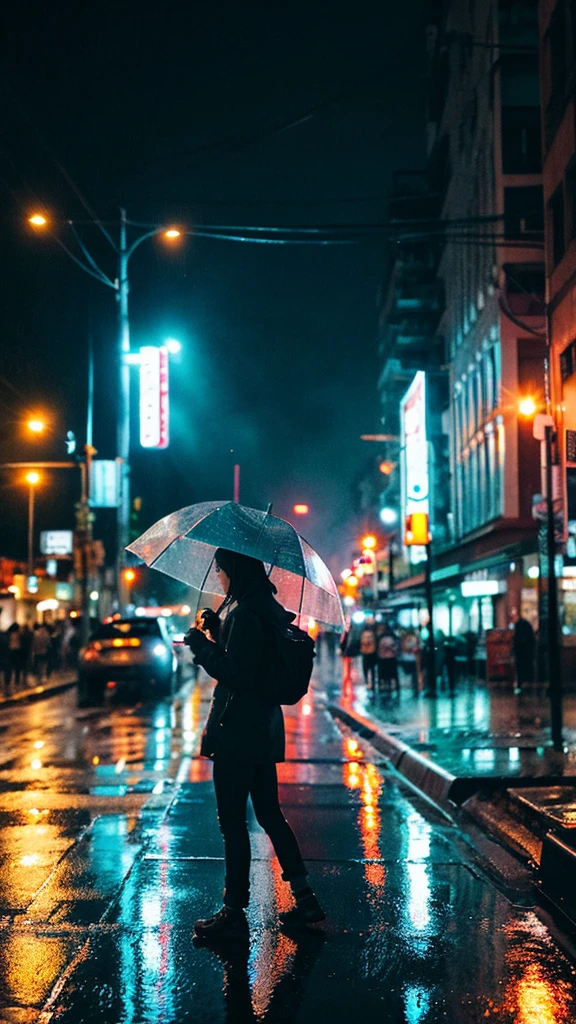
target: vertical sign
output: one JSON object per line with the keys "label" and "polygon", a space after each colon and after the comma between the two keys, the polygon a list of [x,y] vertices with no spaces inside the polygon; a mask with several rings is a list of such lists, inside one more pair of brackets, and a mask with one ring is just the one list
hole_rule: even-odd
{"label": "vertical sign", "polygon": [[159,352],[160,394],[159,433],[159,441],[157,447],[164,449],[168,447],[169,441],[169,355],[167,347],[160,347]]}
{"label": "vertical sign", "polygon": [[164,347],[145,346],[140,349],[140,442],[143,448],[167,448],[169,443],[169,389],[168,366],[168,350]]}
{"label": "vertical sign", "polygon": [[143,448],[153,448],[158,446],[160,439],[160,352],[157,347],[147,346],[140,348],[140,443]]}
{"label": "vertical sign", "polygon": [[[429,484],[428,451],[426,427],[426,376],[424,371],[418,371],[415,376],[401,403],[402,459],[402,511],[403,521],[413,513],[429,513]],[[410,559],[413,563],[423,561],[426,557],[425,548],[413,545],[410,549]]]}

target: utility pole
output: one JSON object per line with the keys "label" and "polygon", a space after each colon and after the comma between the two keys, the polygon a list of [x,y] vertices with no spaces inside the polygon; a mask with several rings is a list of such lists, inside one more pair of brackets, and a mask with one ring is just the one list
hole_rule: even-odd
{"label": "utility pole", "polygon": [[555,519],[553,485],[553,446],[554,426],[547,422],[544,427],[543,451],[545,459],[546,507],[546,523],[547,535],[546,540],[547,560],[548,648],[548,681],[551,716],[551,730],[554,749],[560,751],[564,748],[562,734],[563,728],[561,663],[560,663],[558,595],[555,561],[556,552],[555,531]]}
{"label": "utility pole", "polygon": [[29,484],[28,519],[28,577],[32,576],[33,572],[34,562],[33,546],[34,534],[35,496],[35,484],[30,479]]}
{"label": "utility pole", "polygon": [[128,307],[129,293],[128,265],[129,253],[127,246],[127,222],[126,211],[122,207],[121,212],[119,243],[117,293],[119,324],[118,346],[119,386],[117,436],[117,454],[119,461],[120,490],[117,512],[117,573],[119,602],[121,611],[127,605],[129,596],[123,572],[126,546],[129,542],[130,506],[130,369],[127,359],[130,349],[129,311]]}
{"label": "utility pole", "polygon": [[431,543],[429,539],[426,548],[425,579],[425,586],[427,607],[429,620],[428,625],[427,662],[427,677],[426,696],[436,696],[437,691],[436,678],[436,661],[435,652],[433,595],[431,573]]}

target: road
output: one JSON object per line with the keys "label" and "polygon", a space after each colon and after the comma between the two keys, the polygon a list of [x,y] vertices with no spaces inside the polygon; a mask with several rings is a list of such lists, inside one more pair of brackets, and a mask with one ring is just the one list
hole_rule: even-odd
{"label": "road", "polygon": [[254,853],[250,948],[210,950],[192,944],[192,923],[218,907],[224,873],[208,763],[193,756],[211,688],[203,682],[185,690],[172,707],[166,705],[77,710],[74,691],[0,713],[3,743],[0,770],[0,853],[2,924],[0,935],[2,1021],[12,1024],[84,1024],[213,1024],[250,1021],[341,1022],[360,1019],[415,1024],[501,1022],[505,1024],[568,1024],[576,1019],[576,977],[574,965],[533,906],[516,904],[473,862],[455,829],[404,786],[371,748],[340,730],[324,706],[322,690],[287,715],[288,761],[279,769],[284,810],[301,840],[312,882],[328,912],[326,925],[301,935],[281,933],[275,916],[291,902],[265,836],[250,817]]}

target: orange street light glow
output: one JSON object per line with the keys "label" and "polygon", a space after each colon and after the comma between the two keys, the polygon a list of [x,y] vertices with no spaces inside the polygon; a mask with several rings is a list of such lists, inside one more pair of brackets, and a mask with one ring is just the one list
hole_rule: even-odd
{"label": "orange street light glow", "polygon": [[29,430],[34,433],[38,434],[42,433],[45,429],[46,425],[42,420],[38,419],[30,419],[27,424]]}
{"label": "orange street light glow", "polygon": [[362,543],[362,547],[365,549],[371,550],[375,548],[377,543],[376,539],[373,535],[369,535],[364,537]]}
{"label": "orange street light glow", "polygon": [[181,231],[175,228],[172,228],[165,231],[164,234],[165,238],[170,239],[175,239],[181,236]]}
{"label": "orange street light glow", "polygon": [[124,580],[128,583],[133,583],[136,578],[136,572],[132,569],[126,569],[124,572]]}
{"label": "orange street light glow", "polygon": [[358,579],[356,575],[352,574],[346,579],[346,585],[352,587],[356,587],[358,584]]}
{"label": "orange street light glow", "polygon": [[37,471],[32,471],[27,473],[25,478],[28,483],[32,486],[37,485],[40,481],[40,475]]}
{"label": "orange street light glow", "polygon": [[29,223],[36,227],[44,227],[47,223],[47,218],[41,214],[37,213],[29,217]]}
{"label": "orange street light glow", "polygon": [[309,511],[309,506],[306,504],[296,504],[293,506],[293,510],[296,515],[307,515]]}
{"label": "orange street light glow", "polygon": [[534,416],[537,410],[537,404],[531,396],[526,396],[519,401],[519,410],[522,415],[528,417]]}

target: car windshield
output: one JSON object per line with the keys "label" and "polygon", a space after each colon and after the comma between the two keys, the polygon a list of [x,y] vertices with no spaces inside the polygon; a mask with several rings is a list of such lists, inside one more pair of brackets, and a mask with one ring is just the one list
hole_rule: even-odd
{"label": "car windshield", "polygon": [[152,619],[146,620],[141,619],[139,620],[119,620],[109,623],[101,625],[92,636],[92,640],[110,639],[118,637],[156,637],[161,635],[159,626],[157,620]]}

